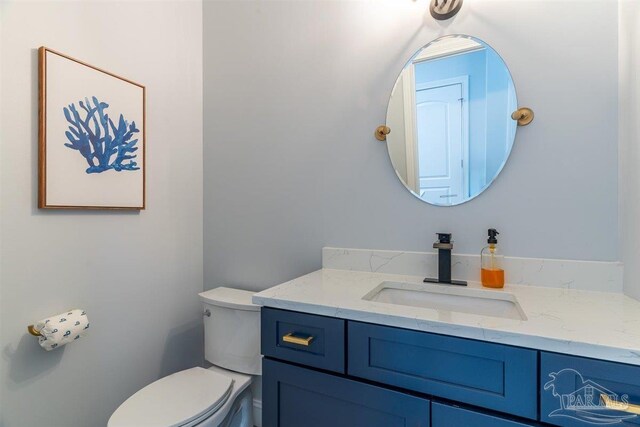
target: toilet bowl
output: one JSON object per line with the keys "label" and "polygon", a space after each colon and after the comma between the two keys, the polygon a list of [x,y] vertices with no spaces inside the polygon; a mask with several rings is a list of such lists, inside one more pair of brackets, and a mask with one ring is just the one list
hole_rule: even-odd
{"label": "toilet bowl", "polygon": [[252,292],[221,287],[199,294],[204,307],[205,359],[214,365],[208,368],[195,367],[172,374],[147,385],[122,403],[109,419],[108,427],[245,427],[260,426],[262,421],[253,417],[253,398],[250,386],[257,376],[261,375],[261,361],[259,340],[260,322],[260,307],[251,303]]}

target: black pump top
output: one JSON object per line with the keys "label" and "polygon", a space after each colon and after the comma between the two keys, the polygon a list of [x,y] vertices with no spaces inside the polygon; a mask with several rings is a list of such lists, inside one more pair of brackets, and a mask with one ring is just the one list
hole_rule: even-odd
{"label": "black pump top", "polygon": [[490,244],[496,244],[499,242],[498,241],[496,237],[499,233],[497,230],[492,228],[493,229],[488,229],[488,235],[489,237],[487,241]]}
{"label": "black pump top", "polygon": [[451,238],[452,234],[450,233],[436,233],[438,236],[439,243],[444,243],[446,244],[451,243]]}

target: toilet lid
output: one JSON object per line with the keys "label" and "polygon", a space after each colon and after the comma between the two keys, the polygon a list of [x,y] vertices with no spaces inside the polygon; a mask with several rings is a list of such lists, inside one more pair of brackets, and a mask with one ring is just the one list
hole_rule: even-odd
{"label": "toilet lid", "polygon": [[233,380],[229,377],[200,367],[197,367],[181,371],[158,380],[142,389],[129,398],[114,412],[109,421],[108,427],[141,427],[145,426],[164,427],[174,427],[183,426],[208,413],[214,412],[225,403],[231,392]]}

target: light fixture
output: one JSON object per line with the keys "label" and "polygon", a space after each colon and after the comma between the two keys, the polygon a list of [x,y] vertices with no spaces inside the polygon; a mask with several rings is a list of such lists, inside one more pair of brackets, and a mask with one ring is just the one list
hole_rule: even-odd
{"label": "light fixture", "polygon": [[461,8],[464,0],[431,0],[430,8],[430,12],[433,17],[438,20],[446,20],[451,18],[457,14]]}

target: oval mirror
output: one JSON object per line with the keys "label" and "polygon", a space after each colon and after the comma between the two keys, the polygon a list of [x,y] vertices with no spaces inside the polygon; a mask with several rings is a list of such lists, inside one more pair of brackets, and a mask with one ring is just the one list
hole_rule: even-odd
{"label": "oval mirror", "polygon": [[418,51],[403,68],[395,84],[388,104],[386,124],[390,129],[387,139],[389,155],[397,175],[411,193],[427,203],[443,206],[457,205],[470,200],[482,193],[495,180],[507,161],[515,138],[517,122],[510,117],[517,108],[515,87],[508,68],[496,51],[479,39],[462,34],[438,38]]}

